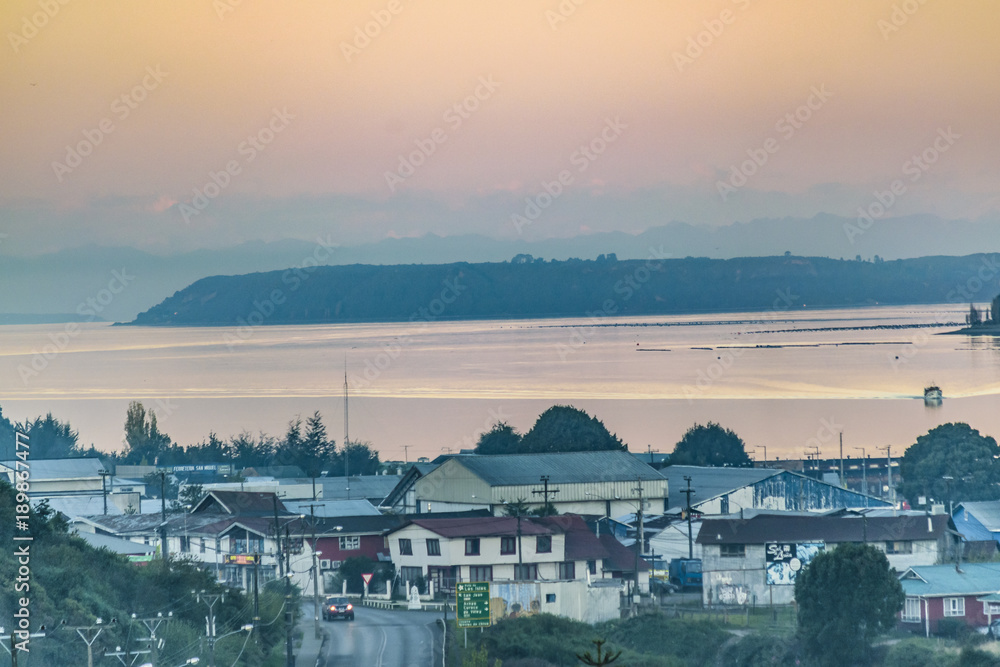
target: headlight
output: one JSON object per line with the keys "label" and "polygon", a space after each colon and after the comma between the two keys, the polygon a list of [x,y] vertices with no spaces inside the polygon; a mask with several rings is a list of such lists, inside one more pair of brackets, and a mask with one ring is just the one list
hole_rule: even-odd
{"label": "headlight", "polygon": [[352,604],[348,604],[346,608],[346,610],[350,611],[351,610],[353,609],[353,605]]}
{"label": "headlight", "polygon": [[336,606],[330,606],[329,609],[331,611],[336,611]]}

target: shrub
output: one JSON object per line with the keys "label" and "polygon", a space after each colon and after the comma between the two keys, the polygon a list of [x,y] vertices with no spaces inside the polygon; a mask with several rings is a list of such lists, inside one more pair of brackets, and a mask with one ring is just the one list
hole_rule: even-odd
{"label": "shrub", "polygon": [[941,658],[935,650],[912,641],[903,641],[890,648],[883,663],[884,667],[938,667],[941,662]]}
{"label": "shrub", "polygon": [[719,660],[722,664],[733,667],[781,667],[786,666],[793,667],[801,664],[800,653],[798,645],[793,638],[764,634],[750,634],[724,647],[719,655]]}
{"label": "shrub", "polygon": [[[690,666],[712,665],[718,648],[732,636],[718,624],[707,621],[668,618],[661,614],[646,614],[639,616],[610,623],[606,635],[609,642],[645,654],[676,656]],[[633,664],[631,658],[627,664]]]}

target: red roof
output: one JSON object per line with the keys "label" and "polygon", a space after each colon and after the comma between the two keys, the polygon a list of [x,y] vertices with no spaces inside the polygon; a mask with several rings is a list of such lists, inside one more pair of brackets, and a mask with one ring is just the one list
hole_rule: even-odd
{"label": "red roof", "polygon": [[[607,549],[609,553],[610,569],[615,571],[634,572],[636,568],[636,554],[634,550],[623,545],[611,534],[604,533],[599,537],[600,541]],[[650,569],[648,563],[640,557],[638,560],[639,567],[639,571],[646,571]]]}
{"label": "red roof", "polygon": [[542,517],[535,520],[557,531],[565,534],[565,557],[566,561],[575,560],[601,560],[610,556],[607,550],[589,528],[584,520],[579,515],[558,515],[560,516]]}

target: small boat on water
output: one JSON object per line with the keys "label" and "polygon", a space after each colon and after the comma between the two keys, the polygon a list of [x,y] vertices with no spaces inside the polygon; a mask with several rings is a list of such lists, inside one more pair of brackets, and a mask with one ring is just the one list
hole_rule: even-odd
{"label": "small boat on water", "polygon": [[924,388],[924,397],[925,405],[933,406],[937,406],[941,405],[943,398],[942,390],[937,385],[932,385]]}

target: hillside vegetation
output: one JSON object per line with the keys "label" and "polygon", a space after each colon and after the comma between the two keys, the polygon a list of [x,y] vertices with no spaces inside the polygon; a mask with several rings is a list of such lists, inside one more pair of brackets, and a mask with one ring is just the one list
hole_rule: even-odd
{"label": "hillside vegetation", "polygon": [[238,276],[218,276],[201,279],[141,314],[132,323],[140,325],[194,325],[253,326],[275,324],[553,317],[600,317],[686,313],[785,310],[807,307],[846,307],[866,305],[987,301],[993,297],[977,274],[986,271],[995,277],[1000,271],[986,255],[867,262],[790,256],[717,260],[696,258],[617,261],[613,259],[468,264],[375,266],[309,266]]}

